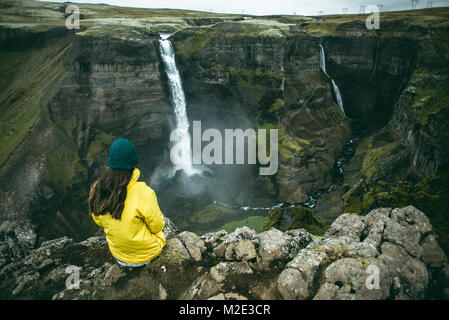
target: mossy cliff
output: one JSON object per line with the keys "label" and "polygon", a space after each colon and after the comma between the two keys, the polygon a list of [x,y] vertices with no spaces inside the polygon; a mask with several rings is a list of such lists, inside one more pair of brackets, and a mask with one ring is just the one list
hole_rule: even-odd
{"label": "mossy cliff", "polygon": [[[385,127],[365,136],[359,143],[355,155],[345,168],[346,178],[344,189],[344,211],[363,214],[378,206],[399,206],[409,202],[422,210],[427,210],[430,218],[440,237],[439,240],[444,250],[448,252],[447,206],[449,199],[447,191],[449,136],[447,128],[447,121],[449,113],[447,70],[449,63],[449,49],[440,36],[449,29],[441,23],[442,18],[436,15],[430,29],[426,29],[424,24],[417,22],[397,22],[382,28],[381,45],[385,42],[392,43],[394,37],[399,36],[404,44],[404,38],[415,39],[416,54],[413,72],[408,74],[407,81],[403,85],[403,92],[397,96],[394,106],[389,112],[391,116]],[[392,73],[398,74],[401,69],[393,68]]]}

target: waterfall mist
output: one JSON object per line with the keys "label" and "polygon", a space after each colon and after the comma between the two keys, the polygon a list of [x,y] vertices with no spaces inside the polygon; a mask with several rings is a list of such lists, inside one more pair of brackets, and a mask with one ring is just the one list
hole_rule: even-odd
{"label": "waterfall mist", "polygon": [[[178,162],[173,169],[174,173],[178,170],[183,170],[188,177],[196,173],[200,173],[202,171],[192,166],[191,155],[191,137],[189,133],[189,123],[186,110],[186,101],[184,92],[182,86],[181,78],[175,62],[175,53],[171,41],[167,39],[170,35],[165,34],[161,36],[159,49],[162,60],[163,60],[169,84],[174,111],[176,118],[176,131],[172,132],[172,136],[176,133],[178,141],[179,151],[177,155]],[[173,176],[173,171],[168,176]]]}
{"label": "waterfall mist", "polygon": [[[210,128],[218,130],[224,138],[225,129],[240,129],[245,130],[249,128],[257,129],[257,121],[246,116],[242,106],[235,106],[225,99],[201,100],[187,101],[179,71],[176,64],[174,47],[170,40],[168,34],[162,34],[159,43],[159,52],[167,77],[167,82],[175,117],[172,134],[176,132],[176,143],[167,141],[170,147],[170,160],[168,156],[152,172],[149,183],[157,192],[161,209],[176,222],[181,225],[194,213],[211,204],[218,203],[229,203],[233,204],[250,182],[257,178],[258,166],[245,164],[236,165],[214,164],[209,165],[192,163],[192,121],[201,121],[203,132]],[[175,154],[181,162],[173,164],[173,147],[177,148]],[[203,149],[209,141],[199,141]],[[225,143],[222,147],[222,154],[225,155]],[[234,143],[234,158],[236,155],[236,144]],[[247,140],[244,147],[247,148]]]}

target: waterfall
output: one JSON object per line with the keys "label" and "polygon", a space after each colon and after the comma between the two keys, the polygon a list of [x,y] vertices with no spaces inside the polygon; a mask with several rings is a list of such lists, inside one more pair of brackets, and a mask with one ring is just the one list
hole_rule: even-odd
{"label": "waterfall", "polygon": [[320,50],[320,54],[319,59],[320,63],[320,67],[323,72],[327,77],[327,78],[331,80],[332,87],[337,101],[337,104],[340,110],[344,113],[343,102],[341,94],[339,89],[337,85],[333,79],[327,74],[326,69],[325,54],[323,46],[319,43]]}
{"label": "waterfall", "polygon": [[338,87],[333,79],[331,79],[332,84],[333,88],[336,98],[339,109],[344,113],[345,113],[343,107],[343,103],[340,91]]}
{"label": "waterfall", "polygon": [[324,50],[323,46],[321,44],[319,45],[320,49],[320,54],[319,58],[320,62],[320,67],[321,69],[328,78],[330,78],[326,71],[325,53]]}
{"label": "waterfall", "polygon": [[174,166],[176,171],[180,169],[184,171],[188,176],[199,172],[192,167],[191,150],[191,138],[189,132],[189,124],[186,109],[186,101],[179,72],[176,65],[174,49],[170,40],[168,40],[169,34],[162,34],[159,41],[160,45],[159,48],[161,57],[163,61],[168,79],[174,110],[176,117],[176,127],[178,135],[179,153],[179,164]]}

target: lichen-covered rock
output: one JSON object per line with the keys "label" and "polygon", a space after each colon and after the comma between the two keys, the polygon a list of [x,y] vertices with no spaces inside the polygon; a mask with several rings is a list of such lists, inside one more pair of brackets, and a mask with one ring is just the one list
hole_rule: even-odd
{"label": "lichen-covered rock", "polygon": [[208,299],[209,300],[247,300],[249,299],[237,293],[233,293],[231,292],[229,293],[221,293]]}
{"label": "lichen-covered rock", "polygon": [[253,271],[246,262],[221,262],[210,269],[211,276],[216,282],[221,283],[226,280],[228,276],[232,276],[246,274],[253,274]]}
{"label": "lichen-covered rock", "polygon": [[117,264],[115,264],[111,266],[106,273],[103,281],[103,285],[107,286],[113,284],[126,275],[121,266]]}
{"label": "lichen-covered rock", "polygon": [[177,238],[179,238],[187,249],[191,257],[196,261],[201,261],[202,257],[202,253],[206,250],[206,247],[204,241],[198,237],[195,233],[185,231],[177,235]]}
{"label": "lichen-covered rock", "polygon": [[332,262],[342,258],[353,257],[371,258],[375,256],[376,252],[371,246],[358,242],[354,242],[345,237],[340,238],[330,238],[324,239],[318,242],[312,242],[307,248],[303,249],[287,264],[286,269],[281,272],[278,279],[278,287],[281,294],[285,299],[306,299],[313,296],[314,283],[317,273]]}
{"label": "lichen-covered rock", "polygon": [[214,232],[210,232],[203,235],[200,238],[205,242],[206,246],[211,247],[209,248],[215,247],[220,243],[223,241],[224,237],[228,235],[228,233],[224,230],[219,230],[221,231]]}
{"label": "lichen-covered rock", "polygon": [[263,232],[259,235],[259,255],[260,259],[259,262],[261,267],[267,269],[270,267],[270,263],[274,262],[277,260],[282,260],[287,258],[292,255],[293,247],[297,246],[297,244],[292,237],[272,227],[270,230]]}
{"label": "lichen-covered rock", "polygon": [[299,249],[300,248],[304,248],[312,241],[312,237],[310,233],[307,230],[303,229],[294,229],[286,231],[287,234],[293,237],[293,239],[297,244]]}
{"label": "lichen-covered rock", "polygon": [[37,239],[36,227],[28,220],[11,222],[13,221],[5,220],[0,225],[0,267],[14,260],[20,259],[27,255],[34,246]]}
{"label": "lichen-covered rock", "polygon": [[[414,207],[409,206],[404,208],[375,210],[371,212],[365,217],[357,217],[353,215],[342,215],[332,224],[323,240],[311,243],[308,247],[300,251],[294,259],[287,264],[286,268],[278,277],[278,288],[284,299],[384,299],[388,298],[401,299],[409,298],[413,299],[424,298],[429,284],[429,269],[433,265],[441,267],[447,260],[439,247],[429,233],[432,229],[425,215]],[[365,282],[369,276],[364,272],[370,265],[374,265],[379,271],[381,286],[377,289],[368,289]],[[319,285],[315,282],[321,269],[324,270],[323,283]],[[432,248],[426,255],[427,262],[423,262],[420,258],[425,247]],[[427,236],[424,241],[420,241],[423,236]],[[360,242],[364,234],[365,238]]]}
{"label": "lichen-covered rock", "polygon": [[232,244],[231,244],[226,248],[225,255],[225,259],[228,260],[233,260],[233,259],[241,261],[241,260],[246,261],[255,259],[257,256],[256,250],[254,244],[249,240],[245,239]]}
{"label": "lichen-covered rock", "polygon": [[[226,231],[222,230],[216,232],[208,233],[200,237],[205,241],[205,244],[212,250],[212,256],[221,258],[225,257],[227,260],[242,259],[246,256],[246,260],[252,260],[255,256],[255,244],[259,243],[257,232],[245,226],[237,229],[233,232],[228,234]],[[238,245],[237,254],[235,250]],[[239,257],[237,259],[236,253]]]}
{"label": "lichen-covered rock", "polygon": [[188,251],[184,245],[181,240],[175,237],[168,240],[167,244],[167,248],[164,250],[170,251],[168,256],[172,256],[180,260],[180,261],[189,260],[191,257]]}
{"label": "lichen-covered rock", "polygon": [[217,283],[212,277],[210,273],[206,273],[201,276],[197,279],[196,278],[195,282],[178,298],[183,300],[204,299],[210,298],[218,293],[222,286]]}
{"label": "lichen-covered rock", "polygon": [[433,268],[441,268],[446,261],[446,257],[444,253],[438,244],[434,235],[430,234],[422,241],[422,259],[424,263]]}
{"label": "lichen-covered rock", "polygon": [[178,233],[178,230],[176,226],[168,217],[164,216],[165,225],[163,229],[163,233],[164,233],[166,240],[168,240],[173,237]]}
{"label": "lichen-covered rock", "polygon": [[[283,232],[273,228],[258,234],[245,226],[229,234],[222,230],[199,236],[191,232],[174,233],[168,240],[161,255],[143,267],[133,268],[119,266],[111,256],[104,255],[108,250],[104,236],[92,237],[78,243],[66,237],[45,242],[27,256],[14,262],[9,263],[0,269],[1,298],[8,299],[242,299],[409,299],[444,298],[449,290],[449,264],[425,215],[414,207],[375,209],[365,216],[346,214],[335,220],[323,238],[312,239],[310,234],[304,229],[296,229]],[[79,279],[78,288],[66,283],[74,271],[78,272]]]}
{"label": "lichen-covered rock", "polygon": [[365,228],[365,224],[362,217],[355,214],[350,214],[346,213],[341,215],[333,222],[331,226],[326,232],[325,237],[329,237],[334,236],[332,237],[344,236],[348,237],[354,241],[359,241],[362,234]]}
{"label": "lichen-covered rock", "polygon": [[[390,295],[390,289],[393,280],[388,270],[379,260],[370,258],[366,259],[344,258],[334,262],[327,267],[324,273],[324,282],[314,297],[317,300],[380,300],[387,299]],[[368,277],[373,272],[379,272],[379,287],[370,286],[366,283],[371,281]],[[369,266],[374,266],[375,271],[369,270]]]}
{"label": "lichen-covered rock", "polygon": [[237,228],[234,232],[228,234],[223,237],[223,242],[224,242],[228,244],[236,242],[244,239],[251,240],[256,238],[257,237],[257,233],[253,230],[246,226],[242,226],[244,227]]}
{"label": "lichen-covered rock", "polygon": [[401,246],[393,244],[389,242],[385,242],[381,247],[381,255],[377,258],[387,266],[388,270],[398,277],[399,281],[398,287],[400,292],[396,293],[401,299],[407,298],[412,299],[420,299],[424,298],[429,282],[429,272],[425,264],[419,259],[412,256]]}

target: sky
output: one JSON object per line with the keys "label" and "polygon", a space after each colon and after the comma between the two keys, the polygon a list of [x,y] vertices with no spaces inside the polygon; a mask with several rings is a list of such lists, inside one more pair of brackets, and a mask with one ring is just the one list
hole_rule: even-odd
{"label": "sky", "polygon": [[[257,15],[282,14],[312,15],[323,14],[339,14],[343,13],[343,8],[347,8],[346,13],[359,13],[361,5],[383,5],[382,11],[407,10],[412,8],[411,0],[374,0],[370,1],[364,0],[217,0],[113,0],[72,0],[73,2],[82,3],[104,3],[112,5],[133,7],[186,9],[217,12],[224,13],[233,13]],[[449,0],[433,0],[433,7],[449,6]],[[427,7],[429,1],[425,0],[419,0],[416,6],[416,9]],[[53,2],[64,2],[64,0],[45,0]]]}

